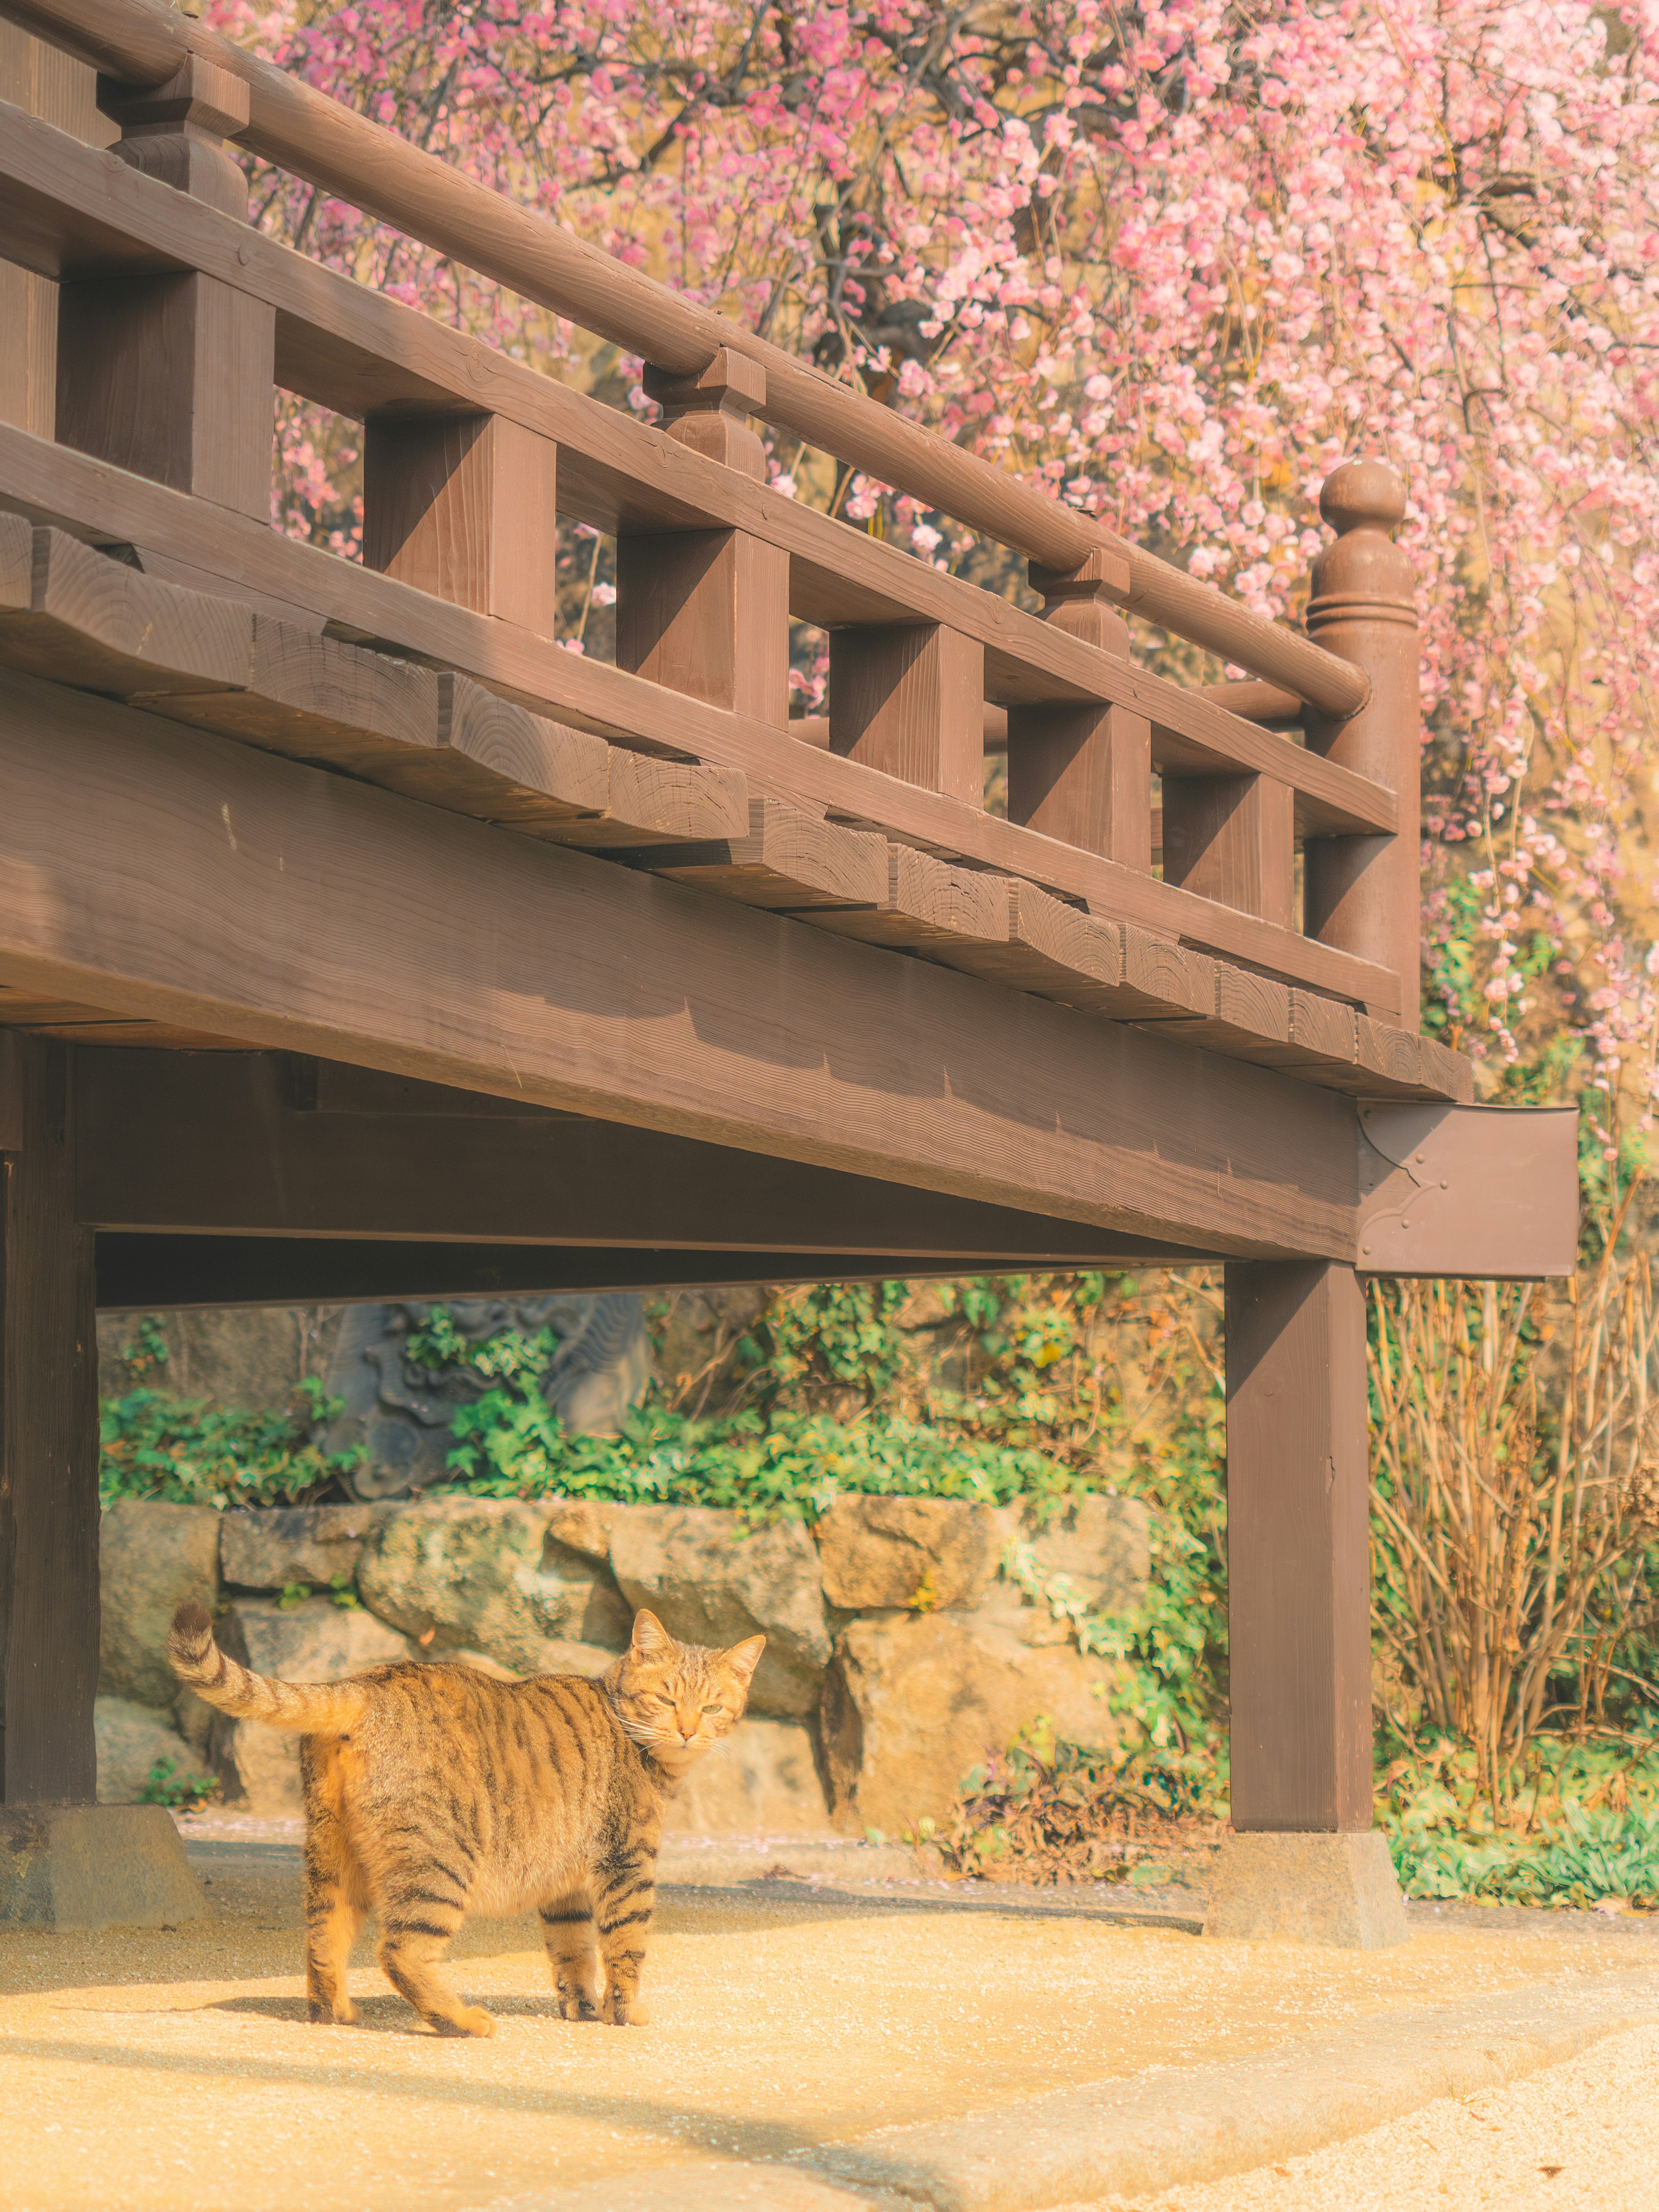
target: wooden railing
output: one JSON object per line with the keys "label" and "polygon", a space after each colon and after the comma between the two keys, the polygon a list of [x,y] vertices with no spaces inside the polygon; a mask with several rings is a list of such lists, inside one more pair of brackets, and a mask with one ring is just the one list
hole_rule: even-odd
{"label": "wooden railing", "polygon": [[[1340,534],[1316,566],[1308,637],[1264,620],[1076,513],[608,258],[151,0],[0,0],[0,14],[104,70],[99,102],[124,135],[106,154],[0,103],[0,255],[60,284],[55,441],[0,428],[0,505],[96,542],[140,544],[146,571],[476,679],[497,695],[639,751],[741,770],[753,793],[966,868],[1024,882],[1161,947],[1170,1018],[1214,1023],[1212,957],[1303,995],[1304,1030],[1342,1012],[1416,1028],[1418,710],[1411,568],[1391,542],[1400,489],[1379,464],[1349,464],[1328,483],[1323,510]],[[661,428],[601,405],[252,231],[234,141],[646,357]],[[777,424],[1028,555],[1042,619],[769,489],[750,416]],[[364,422],[364,564],[286,539],[269,527],[273,392],[281,388]],[[617,665],[566,653],[554,640],[556,513],[617,538]],[[1190,690],[1153,677],[1130,659],[1123,611],[1142,615],[1255,672],[1253,681]],[[802,744],[787,721],[790,616],[831,635],[828,725]],[[1007,819],[982,808],[987,739],[1007,749]],[[1161,880],[1153,863],[1152,775],[1162,777]],[[1304,916],[1294,913],[1296,842],[1304,853]]]}

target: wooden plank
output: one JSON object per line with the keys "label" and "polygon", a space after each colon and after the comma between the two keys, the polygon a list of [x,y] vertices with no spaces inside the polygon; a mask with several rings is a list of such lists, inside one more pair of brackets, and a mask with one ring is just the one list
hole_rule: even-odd
{"label": "wooden plank", "polygon": [[789,581],[787,556],[745,531],[716,530],[651,535],[623,534],[617,538],[617,664],[659,684],[781,728],[788,717]]}
{"label": "wooden plank", "polygon": [[1356,1151],[1352,1103],[1274,1075],[1104,1023],[577,854],[511,835],[93,697],[9,674],[0,682],[0,980],[245,1041],[368,1065],[1210,1250],[1352,1255]]}
{"label": "wooden plank", "polygon": [[[725,1285],[817,1283],[825,1273],[822,1254],[492,1244],[309,1238],[106,1234],[97,1239],[97,1299],[100,1309],[144,1313],[206,1307],[215,1309],[535,1296],[562,1292],[647,1291]],[[954,1255],[942,1261],[911,1261],[902,1271],[911,1280],[1035,1270],[1048,1264],[1040,1255]],[[890,1254],[837,1255],[834,1273],[838,1282],[880,1281],[896,1273]],[[1091,1267],[1134,1267],[1146,1258],[1113,1249],[1090,1258]],[[1186,1255],[1153,1251],[1149,1256],[1180,1265]]]}
{"label": "wooden plank", "polygon": [[1231,768],[1276,774],[1297,792],[1297,832],[1339,835],[1393,828],[1398,813],[1392,794],[1206,699],[1100,652],[986,592],[711,461],[668,435],[563,387],[406,306],[361,287],[143,178],[136,178],[17,117],[0,114],[0,202],[17,256],[50,275],[164,264],[198,266],[273,303],[276,310],[280,383],[349,416],[386,408],[499,414],[560,445],[561,497],[567,513],[613,533],[736,526],[788,554],[792,611],[823,626],[941,620],[983,642],[989,694],[1003,702],[1098,698],[1146,716],[1153,725],[1153,764],[1221,773]]}
{"label": "wooden plank", "polygon": [[315,1105],[298,1105],[283,1054],[238,1053],[203,1055],[82,1048],[76,1055],[76,1218],[102,1232],[337,1238],[761,1254],[816,1251],[823,1260],[881,1253],[890,1267],[988,1254],[1047,1255],[1043,1265],[1082,1265],[1107,1249],[1142,1256],[1176,1249],[1061,1221],[611,1122],[587,1121],[511,1100],[388,1077],[337,1062],[315,1063]]}
{"label": "wooden plank", "polygon": [[253,618],[235,603],[160,583],[59,531],[33,530],[21,518],[0,514],[0,662],[65,683],[127,696],[165,680],[167,690],[183,692],[233,690],[247,681]]}
{"label": "wooden plank", "polygon": [[1287,929],[1292,926],[1294,844],[1292,794],[1288,786],[1267,775],[1180,777],[1165,775],[1163,784],[1163,877],[1199,896],[1250,912]]}
{"label": "wooden plank", "polygon": [[953,867],[906,846],[885,844],[885,869],[875,902],[841,912],[825,912],[811,917],[821,926],[861,942],[939,957],[953,966],[969,963],[952,956],[1006,943],[1008,891],[1002,878]]}
{"label": "wooden plank", "polygon": [[365,563],[418,589],[551,638],[557,629],[556,447],[551,440],[503,416],[477,414],[419,417],[370,416],[364,433],[363,557]]}
{"label": "wooden plank", "polygon": [[939,624],[837,629],[831,633],[829,694],[831,751],[901,781],[977,806],[983,805],[984,653],[980,641]]}
{"label": "wooden plank", "polygon": [[0,1800],[6,1805],[94,1801],[97,1790],[93,1711],[99,1668],[99,1436],[92,1233],[76,1225],[66,1048],[41,1040],[14,1040],[8,1051],[18,1143],[0,1164]]}
{"label": "wooden plank", "polygon": [[1007,750],[1008,818],[1060,842],[1100,854],[1148,874],[1152,864],[1151,726],[1146,718],[1121,708],[1084,704],[1014,708],[1010,712]]}
{"label": "wooden plank", "polygon": [[1347,1266],[1233,1264],[1226,1268],[1227,1461],[1232,1826],[1242,1831],[1365,1831],[1372,1823],[1368,1489],[1364,1298],[1357,1277]]}
{"label": "wooden plank", "polygon": [[[270,518],[274,428],[274,310],[246,291],[203,274],[191,273],[72,282],[60,287],[56,434],[63,443],[267,525]],[[132,187],[172,190],[125,169]]]}
{"label": "wooden plank", "polygon": [[641,855],[640,864],[669,880],[769,910],[798,913],[865,907],[880,899],[885,888],[889,846],[879,837],[842,829],[774,800],[759,797],[750,799],[743,833],[681,846],[665,843]]}
{"label": "wooden plank", "polygon": [[1419,1039],[1419,1071],[1425,1085],[1432,1095],[1456,1103],[1468,1104],[1474,1101],[1474,1066],[1465,1055],[1455,1052],[1436,1038],[1422,1035]]}
{"label": "wooden plank", "polygon": [[450,665],[525,704],[591,729],[744,772],[755,789],[945,854],[1033,880],[1112,918],[1121,918],[1227,957],[1361,1000],[1369,1011],[1386,1015],[1398,1007],[1398,982],[1389,971],[985,814],[981,809],[914,787],[851,761],[790,742],[781,732],[720,710],[428,595],[82,456],[0,425],[0,505],[106,542],[142,544],[201,589],[236,597],[254,590],[317,608],[332,626],[409,657]]}

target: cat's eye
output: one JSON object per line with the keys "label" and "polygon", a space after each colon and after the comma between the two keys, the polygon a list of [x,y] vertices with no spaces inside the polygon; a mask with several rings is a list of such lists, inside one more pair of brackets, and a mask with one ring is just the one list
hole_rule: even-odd
{"label": "cat's eye", "polygon": [[720,1714],[724,1710],[723,1705],[718,1703],[714,1703],[703,1705],[702,1709],[703,1717]]}

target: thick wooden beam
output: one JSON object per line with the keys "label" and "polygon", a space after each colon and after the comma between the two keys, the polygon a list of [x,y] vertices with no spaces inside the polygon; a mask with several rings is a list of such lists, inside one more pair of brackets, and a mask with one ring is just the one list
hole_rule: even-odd
{"label": "thick wooden beam", "polygon": [[76,1056],[77,1219],[104,1232],[334,1238],[727,1252],[884,1255],[891,1266],[1004,1255],[1060,1267],[1200,1258],[1201,1255],[1059,1221],[615,1123],[586,1121],[519,1102],[274,1054],[201,1054],[81,1047]]}
{"label": "thick wooden beam", "polygon": [[92,1234],[75,1224],[67,1048],[42,1040],[8,1037],[0,1054],[0,1802],[7,1805],[94,1801],[97,1778],[92,1714],[99,1668],[99,1444]]}
{"label": "thick wooden beam", "polygon": [[[837,1281],[931,1279],[1033,1269],[1048,1264],[1038,1255],[968,1255],[902,1263],[888,1253],[842,1255],[829,1269],[822,1253],[592,1247],[129,1234],[100,1232],[96,1240],[98,1305],[103,1310],[148,1311],[202,1307],[287,1305],[690,1288],[717,1285],[813,1283],[830,1275]],[[1133,1256],[1108,1254],[1097,1265],[1136,1265]]]}
{"label": "thick wooden beam", "polygon": [[482,825],[97,699],[8,673],[0,687],[0,980],[263,1046],[312,1052],[1140,1236],[1244,1256],[1353,1256],[1358,1144],[1348,1099],[564,850]]}
{"label": "thick wooden beam", "polygon": [[1366,1831],[1372,1820],[1366,1367],[1364,1291],[1351,1267],[1315,1264],[1230,1266],[1226,1271],[1227,1456],[1232,1824],[1235,1831]]}

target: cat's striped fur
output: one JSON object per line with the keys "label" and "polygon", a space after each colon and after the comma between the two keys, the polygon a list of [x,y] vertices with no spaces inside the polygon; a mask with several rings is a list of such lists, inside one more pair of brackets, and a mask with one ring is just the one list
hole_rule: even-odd
{"label": "cat's striped fur", "polygon": [[463,1666],[404,1664],[382,1667],[331,1685],[296,1685],[254,1674],[219,1649],[206,1610],[194,1602],[179,1609],[168,1641],[168,1657],[183,1683],[224,1713],[301,1731],[306,1809],[307,1994],[313,2021],[347,2023],[358,2016],[345,1987],[346,1961],[368,1911],[380,1922],[380,1963],[399,1993],[439,2033],[489,2035],[489,2014],[463,2004],[442,1977],[442,1958],[468,1912],[538,1911],[562,2015],[626,2024],[643,2020],[637,1993],[653,1905],[655,1868],[666,1801],[689,1765],[739,1719],[765,1639],[757,1635],[724,1652],[678,1643],[647,1611],[637,1613],[630,1647],[597,1682],[570,1675],[501,1681]]}

